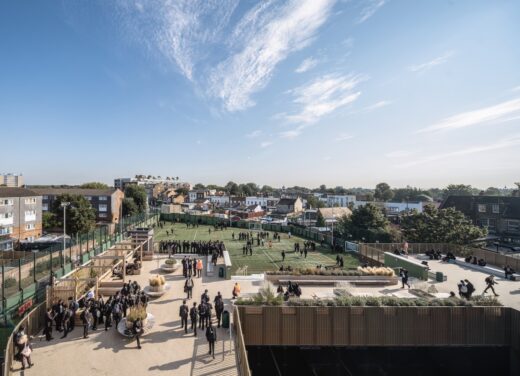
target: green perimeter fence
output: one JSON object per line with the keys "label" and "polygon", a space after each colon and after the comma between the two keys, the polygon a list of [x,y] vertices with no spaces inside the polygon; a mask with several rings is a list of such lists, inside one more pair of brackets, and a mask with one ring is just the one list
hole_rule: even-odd
{"label": "green perimeter fence", "polygon": [[64,249],[61,244],[39,252],[16,252],[21,258],[14,260],[2,259],[0,288],[1,298],[0,325],[0,347],[5,348],[7,339],[15,326],[32,308],[46,299],[46,287],[53,279],[61,277],[69,273],[79,266],[89,261],[92,257],[101,253],[122,239],[121,230],[125,232],[136,227],[150,225],[157,222],[159,218],[158,213],[142,213],[134,216],[125,218],[122,230],[118,224],[110,234],[108,225],[99,227],[89,233],[78,235],[72,237],[68,248]]}

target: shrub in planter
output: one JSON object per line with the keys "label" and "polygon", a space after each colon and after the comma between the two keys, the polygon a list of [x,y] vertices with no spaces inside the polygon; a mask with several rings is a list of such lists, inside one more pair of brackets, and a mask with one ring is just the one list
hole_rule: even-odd
{"label": "shrub in planter", "polygon": [[165,259],[165,263],[167,266],[171,266],[170,267],[175,265],[176,264],[176,260],[174,259],[167,259],[166,261]]}
{"label": "shrub in planter", "polygon": [[141,305],[139,305],[130,308],[128,313],[126,317],[126,324],[128,329],[131,329],[133,327],[133,323],[138,319],[141,319],[143,326],[143,328],[146,324],[147,313],[145,307]]}
{"label": "shrub in planter", "polygon": [[165,283],[165,280],[163,276],[156,275],[158,276],[154,277],[153,277],[149,279],[150,291],[154,292],[158,292],[163,291]]}

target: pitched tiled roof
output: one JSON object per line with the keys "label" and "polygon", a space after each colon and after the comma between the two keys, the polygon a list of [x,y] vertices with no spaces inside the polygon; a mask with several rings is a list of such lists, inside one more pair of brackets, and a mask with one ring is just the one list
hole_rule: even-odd
{"label": "pitched tiled roof", "polygon": [[0,187],[0,197],[25,197],[38,196],[42,196],[33,190],[30,190],[25,188],[13,187]]}
{"label": "pitched tiled roof", "polygon": [[278,205],[294,205],[297,199],[293,198],[282,198],[278,203]]}

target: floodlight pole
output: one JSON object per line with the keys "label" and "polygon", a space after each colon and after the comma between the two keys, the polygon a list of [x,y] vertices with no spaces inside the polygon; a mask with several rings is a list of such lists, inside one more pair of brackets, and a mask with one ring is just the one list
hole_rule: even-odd
{"label": "floodlight pole", "polygon": [[66,246],[66,209],[70,204],[70,202],[63,202],[62,201],[61,206],[63,209],[63,248],[61,256],[61,262],[63,268],[64,262],[64,254]]}

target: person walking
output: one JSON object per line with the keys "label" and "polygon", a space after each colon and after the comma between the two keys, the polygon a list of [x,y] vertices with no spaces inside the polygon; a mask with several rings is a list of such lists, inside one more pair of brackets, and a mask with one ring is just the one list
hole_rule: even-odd
{"label": "person walking", "polygon": [[137,348],[140,349],[141,349],[140,338],[143,332],[143,326],[142,322],[140,318],[138,318],[134,321],[133,326],[133,332],[137,342]]}
{"label": "person walking", "polygon": [[194,284],[193,280],[191,277],[191,276],[186,279],[184,289],[187,295],[187,297],[186,299],[188,300],[192,298],[192,293]]}
{"label": "person walking", "polygon": [[197,336],[197,324],[198,316],[197,303],[195,302],[194,301],[193,306],[190,310],[191,328],[193,329],[194,335],[195,336]]}
{"label": "person walking", "polygon": [[206,338],[208,342],[209,346],[209,352],[208,354],[213,356],[213,360],[215,357],[215,343],[217,339],[217,335],[216,330],[213,326],[211,322],[210,321],[210,325],[207,327],[206,332]]}
{"label": "person walking", "polygon": [[90,323],[91,315],[90,310],[87,308],[85,308],[81,314],[80,317],[81,320],[83,325],[83,338],[88,338],[88,328]]}
{"label": "person walking", "polygon": [[200,278],[201,278],[202,271],[203,267],[203,264],[202,259],[198,259],[197,264],[197,277]]}
{"label": "person walking", "polygon": [[474,286],[469,280],[465,279],[464,282],[465,280],[467,291],[467,298],[468,300],[471,299],[472,295],[475,291],[475,287]]}
{"label": "person walking", "polygon": [[498,284],[494,279],[494,275],[489,275],[485,280],[485,282],[487,286],[483,293],[484,294],[486,293],[488,289],[491,289],[493,293],[495,296],[499,296],[495,291],[493,286],[496,284]]}
{"label": "person walking", "polygon": [[204,330],[206,318],[207,304],[203,301],[199,304],[198,308],[199,314],[199,327]]}
{"label": "person walking", "polygon": [[214,300],[215,309],[217,321],[217,327],[220,328],[221,324],[221,319],[224,308],[224,304],[222,296],[219,291],[218,293]]}
{"label": "person walking", "polygon": [[282,258],[282,262],[286,261],[285,260],[286,255],[284,250],[282,250],[281,254]]}
{"label": "person walking", "polygon": [[409,287],[407,288],[410,288],[410,286],[408,283],[408,272],[406,269],[402,268],[400,269],[400,273],[402,284],[402,285],[403,290],[405,285]]}
{"label": "person walking", "polygon": [[181,318],[181,330],[184,326],[185,335],[186,334],[188,333],[187,325],[189,310],[188,306],[186,304],[186,300],[183,300],[183,304],[180,307],[179,311],[179,315]]}

